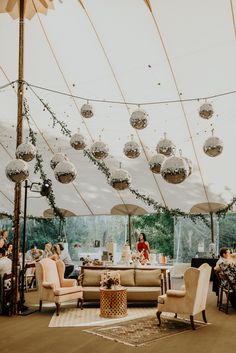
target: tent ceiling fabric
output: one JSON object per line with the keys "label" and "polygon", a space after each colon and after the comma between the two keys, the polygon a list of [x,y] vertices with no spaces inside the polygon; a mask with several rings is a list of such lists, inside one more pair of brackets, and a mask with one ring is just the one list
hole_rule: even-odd
{"label": "tent ceiling fabric", "polygon": [[[105,162],[110,169],[119,167],[119,162],[132,176],[132,186],[142,194],[149,195],[161,204],[188,212],[194,204],[213,202],[225,204],[229,202],[236,193],[236,188],[233,158],[236,126],[235,111],[235,93],[207,100],[213,104],[215,113],[213,119],[205,120],[199,117],[198,110],[205,100],[172,103],[143,105],[140,103],[206,97],[235,90],[236,74],[235,66],[236,54],[234,20],[236,13],[236,1],[226,2],[219,0],[196,1],[192,0],[171,1],[117,0],[73,0],[61,2],[54,0],[55,11],[47,11],[47,17],[37,13],[30,21],[25,21],[25,80],[29,83],[86,98],[103,100],[103,102],[90,102],[94,108],[94,118],[83,119],[79,113],[81,107],[86,101],[35,88],[35,92],[48,103],[59,119],[64,121],[73,134],[79,127],[89,146],[101,136],[103,141],[109,145],[110,155]],[[38,148],[43,157],[47,177],[53,180],[53,186],[57,207],[67,209],[77,215],[106,214],[117,204],[134,204],[154,213],[152,208],[145,205],[128,191],[117,192],[108,185],[104,176],[82,153],[71,148],[68,138],[61,134],[59,127],[52,128],[52,120],[29,88],[25,93],[30,109],[32,127],[37,134]],[[14,185],[5,177],[5,166],[15,155],[17,102],[15,88],[8,87],[0,91],[0,158],[2,167],[0,171],[0,209],[11,214],[13,209]],[[164,133],[175,143],[177,150],[181,149],[183,155],[193,161],[193,173],[182,184],[172,185],[165,182],[161,176],[152,174],[148,166],[148,161],[155,152],[156,145]],[[0,42],[2,48],[0,58],[0,86],[17,79],[18,59],[18,21],[14,21],[6,12],[0,15]],[[53,155],[60,147],[79,170],[74,184],[63,185],[56,181],[49,164]],[[203,143],[210,136],[212,127],[225,144],[221,156],[212,159],[203,153]],[[130,113],[138,107],[127,102],[139,103],[149,113],[149,124],[145,129],[134,131],[129,122]],[[48,206],[46,199],[29,192],[28,213],[40,217]],[[123,147],[132,134],[141,147],[141,155],[136,159],[129,159],[123,155]],[[39,175],[33,174],[34,164],[33,160],[30,164],[30,181],[38,181]],[[1,1],[0,11],[9,3]],[[107,103],[108,100],[123,102],[124,104]],[[28,134],[26,123],[24,137]],[[48,5],[53,4],[45,0]]]}

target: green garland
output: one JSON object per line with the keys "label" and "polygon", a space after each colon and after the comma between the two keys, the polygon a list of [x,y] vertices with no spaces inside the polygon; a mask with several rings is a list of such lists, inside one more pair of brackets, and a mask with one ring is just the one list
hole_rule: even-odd
{"label": "green garland", "polygon": [[[29,110],[29,106],[28,106],[26,98],[25,97],[23,102],[24,110],[23,115],[27,122],[29,130],[29,138],[31,143],[35,146],[36,146],[37,142],[37,140],[34,132],[31,127],[30,122],[30,118],[31,118]],[[60,218],[64,223],[65,219],[59,208],[56,206],[55,197],[52,187],[51,189],[46,197],[48,200],[49,204],[53,210],[55,216]],[[44,181],[48,179],[46,174],[43,168],[43,159],[41,153],[40,155],[37,149],[36,156],[36,161],[34,169],[34,171],[35,175],[38,171],[40,174],[40,178]]]}

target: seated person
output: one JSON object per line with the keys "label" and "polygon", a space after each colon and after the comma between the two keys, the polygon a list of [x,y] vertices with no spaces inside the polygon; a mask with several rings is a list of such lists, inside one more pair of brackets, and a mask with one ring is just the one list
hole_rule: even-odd
{"label": "seated person", "polygon": [[13,245],[11,242],[7,244],[7,253],[6,253],[8,258],[12,260],[13,258]]}
{"label": "seated person", "polygon": [[46,258],[51,257],[53,255],[52,252],[52,243],[50,242],[46,242],[44,245],[44,250],[43,257]]}
{"label": "seated person", "polygon": [[5,248],[0,248],[0,274],[2,278],[4,274],[10,274],[12,270],[12,261],[6,256],[6,252]]}
{"label": "seated person", "polygon": [[220,264],[225,263],[223,262],[227,261],[225,262],[230,261],[231,257],[230,250],[228,248],[224,247],[220,249],[220,257],[216,264],[215,269],[214,267],[215,271],[219,272],[221,271],[220,266]]}
{"label": "seated person", "polygon": [[236,308],[236,265],[235,261],[227,261],[223,262],[219,265],[221,273],[227,277],[223,279],[223,282],[224,286],[230,284],[231,291],[229,293],[229,299],[235,310]]}
{"label": "seated person", "polygon": [[39,261],[43,258],[43,254],[42,250],[37,249],[37,247],[33,244],[30,249],[26,252],[26,256],[25,257],[26,261],[30,261],[34,262],[35,261]]}
{"label": "seated person", "polygon": [[52,250],[52,254],[49,258],[55,261],[59,260],[60,258],[60,252],[61,254],[60,248],[58,244],[54,244],[53,246],[52,244],[51,252]]}
{"label": "seated person", "polygon": [[65,272],[64,277],[67,278],[68,278],[71,273],[72,273],[74,269],[74,265],[71,259],[69,252],[65,249],[63,244],[61,243],[57,244],[59,245],[61,251],[60,255],[60,259],[64,262],[65,266]]}

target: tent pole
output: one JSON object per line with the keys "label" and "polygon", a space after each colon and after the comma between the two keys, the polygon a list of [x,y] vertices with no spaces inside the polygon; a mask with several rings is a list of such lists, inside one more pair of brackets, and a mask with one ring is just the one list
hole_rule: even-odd
{"label": "tent pole", "polygon": [[210,212],[210,217],[211,231],[211,242],[214,243],[214,223],[213,216],[213,212]]}
{"label": "tent pole", "polygon": [[[14,230],[13,251],[12,274],[12,287],[11,310],[11,315],[16,315],[18,311],[19,282],[19,272],[18,265],[20,245],[20,224],[21,202],[21,183],[15,183],[14,204]],[[18,107],[17,116],[16,139],[16,148],[22,143],[23,125],[23,109],[24,89],[23,85],[24,75],[24,12],[25,0],[19,0],[19,41],[18,82],[18,90],[17,95]]]}
{"label": "tent pole", "polygon": [[131,246],[131,214],[128,214],[128,241],[130,248]]}

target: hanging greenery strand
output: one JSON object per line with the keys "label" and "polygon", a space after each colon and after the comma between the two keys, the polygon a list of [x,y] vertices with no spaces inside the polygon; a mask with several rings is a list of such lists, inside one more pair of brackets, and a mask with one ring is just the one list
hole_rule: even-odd
{"label": "hanging greenery strand", "polygon": [[[29,110],[29,106],[28,106],[26,98],[25,97],[23,102],[24,110],[23,115],[27,122],[29,130],[29,138],[31,143],[35,146],[36,146],[37,142],[36,136],[30,125],[30,118],[31,118]],[[53,210],[54,215],[60,218],[64,223],[64,217],[59,208],[56,206],[55,197],[54,193],[52,188],[51,187],[46,196],[48,200],[49,204]],[[40,155],[37,148],[36,157],[36,161],[34,169],[34,171],[35,175],[38,171],[40,174],[40,178],[44,181],[48,179],[46,174],[43,168],[43,159],[41,153]]]}

